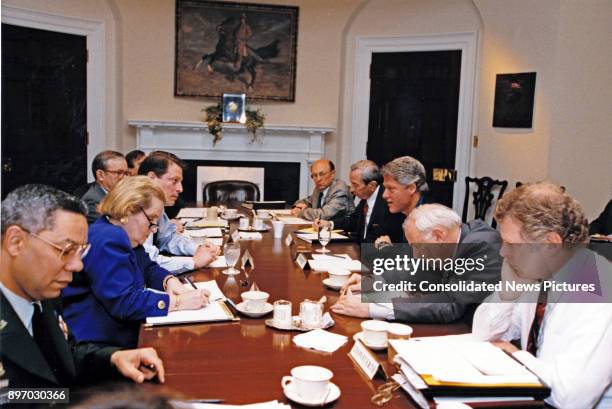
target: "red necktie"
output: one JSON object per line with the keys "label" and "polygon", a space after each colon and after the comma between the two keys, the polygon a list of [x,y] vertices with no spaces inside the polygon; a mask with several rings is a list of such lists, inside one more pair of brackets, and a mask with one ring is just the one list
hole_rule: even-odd
{"label": "red necktie", "polygon": [[547,303],[547,292],[541,291],[539,295],[534,318],[532,325],[529,332],[527,346],[527,351],[536,357],[537,351],[537,343],[541,326],[543,321]]}

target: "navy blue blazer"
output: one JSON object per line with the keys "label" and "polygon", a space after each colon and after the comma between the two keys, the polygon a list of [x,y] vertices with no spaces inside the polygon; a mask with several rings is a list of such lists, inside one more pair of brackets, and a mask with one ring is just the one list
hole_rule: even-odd
{"label": "navy blue blazer", "polygon": [[168,314],[169,295],[163,291],[163,279],[171,273],[158,265],[150,259],[142,246],[132,248],[127,234],[121,227],[113,225],[104,217],[100,217],[89,229],[88,239],[92,249],[84,259],[84,270],[74,275],[73,282],[62,292],[64,318],[77,341],[96,342],[130,348],[137,346],[140,322],[149,316],[163,316]]}

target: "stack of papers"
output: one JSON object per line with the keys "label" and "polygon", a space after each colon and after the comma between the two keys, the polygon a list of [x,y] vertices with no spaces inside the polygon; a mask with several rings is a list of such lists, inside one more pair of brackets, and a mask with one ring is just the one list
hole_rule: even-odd
{"label": "stack of papers", "polygon": [[276,211],[278,219],[282,221],[286,225],[310,225],[312,222],[302,218],[293,216],[288,216],[282,215]]}
{"label": "stack of papers", "polygon": [[[296,236],[302,240],[309,242],[307,243],[311,243],[314,241],[318,241],[318,234],[316,233],[297,233]],[[349,238],[336,232],[332,232],[331,240],[345,240]]]}
{"label": "stack of papers", "polygon": [[538,387],[542,385],[536,376],[500,349],[489,343],[471,340],[466,337],[431,337],[434,339],[420,338],[408,340],[390,340],[390,344],[397,352],[397,358],[401,365],[403,371],[409,379],[412,372],[416,372],[428,386],[442,386],[446,385],[488,387],[505,386]]}
{"label": "stack of papers", "polygon": [[207,208],[182,208],[177,215],[176,218],[202,218],[206,217]]}
{"label": "stack of papers", "polygon": [[228,227],[228,221],[223,219],[212,220],[202,219],[197,219],[194,221],[186,223],[186,228],[197,228],[195,229],[210,227]]}
{"label": "stack of papers", "polygon": [[294,336],[293,342],[300,347],[312,349],[324,352],[334,352],[346,343],[348,339],[346,336],[332,333],[322,329],[316,329],[306,333]]}
{"label": "stack of papers", "polygon": [[313,259],[308,260],[311,269],[315,271],[326,272],[332,269],[344,269],[356,272],[361,271],[361,264],[359,260],[354,260],[346,254],[329,255],[313,254]]}
{"label": "stack of papers", "polygon": [[177,409],[291,409],[290,405],[286,405],[276,400],[272,401],[252,404],[238,405],[214,404],[210,403],[201,403],[185,401],[172,401],[172,406]]}

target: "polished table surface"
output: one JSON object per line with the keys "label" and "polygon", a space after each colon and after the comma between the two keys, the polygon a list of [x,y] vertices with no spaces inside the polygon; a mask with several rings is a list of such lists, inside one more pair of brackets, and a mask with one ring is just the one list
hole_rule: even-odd
{"label": "polished table surface", "polygon": [[[288,332],[266,327],[264,320],[272,315],[257,319],[242,317],[238,322],[198,324],[141,328],[139,345],[155,347],[163,360],[166,371],[166,386],[190,398],[221,398],[228,404],[242,404],[276,400],[301,407],[285,398],[280,384],[282,376],[289,375],[291,368],[302,365],[320,365],[334,372],[333,381],[341,390],[341,398],[330,406],[337,408],[375,407],[369,399],[383,380],[369,381],[347,355],[354,342],[351,336],[360,331],[360,319],[332,314],[335,324],[329,331],[348,336],[350,341],[334,353],[325,353],[299,348],[291,340],[299,332]],[[325,294],[327,298],[325,312],[338,299],[339,293],[328,289],[321,283],[328,275],[301,270],[293,261],[290,249],[284,245],[284,239],[275,239],[269,231],[258,241],[241,241],[242,252],[248,248],[254,258],[255,267],[249,274],[248,287],[240,282],[246,278],[244,271],[238,276],[228,276],[221,273],[221,269],[203,269],[188,275],[196,281],[215,280],[226,296],[236,302],[241,301],[240,293],[247,290],[253,282],[270,294],[269,303],[283,298],[293,302],[293,316],[298,314],[300,302],[306,299],[318,299]],[[463,323],[440,325],[413,325],[413,336],[445,335],[469,332],[469,328]],[[327,247],[337,254],[346,253],[358,259],[358,246],[351,243],[332,243]],[[384,406],[388,408],[412,408],[414,403],[402,392],[396,392],[392,401]],[[391,373],[395,372],[387,362],[387,352],[378,352],[377,357]],[[293,230],[295,226],[285,226],[284,236]],[[321,247],[315,243],[313,249]],[[298,239],[298,244],[306,244]]]}

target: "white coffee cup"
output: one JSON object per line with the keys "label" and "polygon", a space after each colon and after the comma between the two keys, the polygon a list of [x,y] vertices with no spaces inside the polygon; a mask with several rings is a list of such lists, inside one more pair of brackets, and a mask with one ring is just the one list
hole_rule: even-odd
{"label": "white coffee cup", "polygon": [[253,229],[256,230],[263,230],[264,226],[263,220],[261,218],[257,217],[255,217],[253,221]]}
{"label": "white coffee cup", "polygon": [[238,210],[236,209],[226,209],[224,212],[224,216],[227,218],[233,218],[237,216]]}
{"label": "white coffee cup", "polygon": [[270,215],[269,211],[264,209],[260,209],[256,211],[258,217],[259,216],[261,218],[268,218]]}
{"label": "white coffee cup", "polygon": [[350,270],[339,268],[330,268],[328,272],[329,274],[329,281],[331,285],[340,286],[344,286],[348,280],[351,274]]}
{"label": "white coffee cup", "polygon": [[283,221],[281,221],[275,220],[271,222],[273,227],[273,234],[274,238],[282,238],[284,223]]}
{"label": "white coffee cup", "polygon": [[248,218],[246,217],[241,217],[239,221],[239,228],[242,230],[246,230],[249,228],[250,224],[250,222]]}
{"label": "white coffee cup", "polygon": [[296,393],[301,397],[308,400],[318,402],[325,398],[328,392],[330,379],[333,377],[333,373],[326,368],[318,366],[307,365],[293,368],[291,371],[291,376],[283,376],[281,383],[284,390],[290,384],[292,384]]}
{"label": "white coffee cup", "polygon": [[368,320],[362,322],[361,325],[363,338],[366,344],[377,346],[383,346],[387,344],[387,333],[388,323],[384,321],[376,320]]}
{"label": "white coffee cup", "polygon": [[409,339],[413,331],[412,327],[408,325],[399,323],[389,323],[387,329],[389,339],[405,339],[405,340]]}
{"label": "white coffee cup", "polygon": [[211,206],[213,207],[208,208],[206,213],[207,217],[206,218],[211,221],[213,221],[217,220],[218,214],[218,208],[215,206]]}
{"label": "white coffee cup", "polygon": [[245,309],[250,312],[260,312],[264,310],[267,301],[269,297],[268,293],[261,291],[246,291],[241,294],[242,299],[245,304]]}

